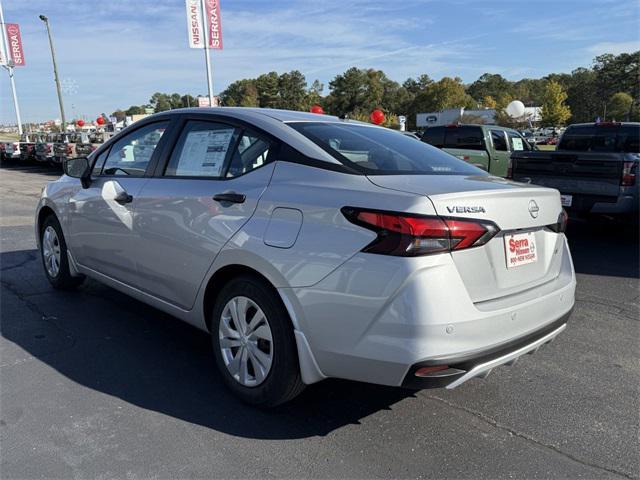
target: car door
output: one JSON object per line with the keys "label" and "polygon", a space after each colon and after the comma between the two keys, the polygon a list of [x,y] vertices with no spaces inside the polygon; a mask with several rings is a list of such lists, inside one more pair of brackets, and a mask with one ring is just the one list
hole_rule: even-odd
{"label": "car door", "polygon": [[188,119],[185,123],[164,168],[159,170],[142,189],[136,212],[135,228],[140,241],[136,256],[143,289],[183,309],[189,309],[193,306],[198,290],[209,267],[226,242],[245,224],[255,211],[259,199],[269,183],[275,163],[270,162],[277,144],[265,136],[244,128],[219,121]]}
{"label": "car door", "polygon": [[68,222],[69,240],[75,260],[86,267],[132,286],[138,285],[135,251],[134,213],[139,201],[138,196],[154,165],[153,161],[169,124],[169,120],[146,124],[123,136],[99,154],[94,164],[91,182],[88,188],[81,188],[70,197],[70,213]]}
{"label": "car door", "polygon": [[489,170],[490,173],[497,176],[506,177],[508,172],[510,153],[507,142],[507,138],[504,130],[498,129],[490,129],[492,148]]}

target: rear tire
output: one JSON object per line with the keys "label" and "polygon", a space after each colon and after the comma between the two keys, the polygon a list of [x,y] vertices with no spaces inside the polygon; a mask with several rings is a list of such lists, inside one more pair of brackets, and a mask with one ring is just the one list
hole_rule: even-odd
{"label": "rear tire", "polygon": [[45,218],[42,224],[40,235],[40,248],[41,256],[46,277],[54,288],[59,289],[72,289],[80,285],[85,280],[84,276],[71,276],[66,244],[61,227],[55,215],[52,214]]}
{"label": "rear tire", "polygon": [[302,392],[305,386],[302,382],[294,334],[288,313],[274,289],[260,278],[248,275],[233,278],[220,292],[212,312],[211,335],[216,364],[227,387],[244,402],[258,407],[271,407],[287,402]]}

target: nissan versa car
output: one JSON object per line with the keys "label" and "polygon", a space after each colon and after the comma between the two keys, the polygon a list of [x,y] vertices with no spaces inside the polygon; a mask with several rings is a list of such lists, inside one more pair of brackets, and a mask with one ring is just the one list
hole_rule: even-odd
{"label": "nissan versa car", "polygon": [[37,208],[36,227],[45,273],[54,288],[76,287],[88,276],[211,333],[215,359],[225,384],[243,400],[255,405],[274,406],[295,397],[305,385],[331,377],[413,388],[454,387],[537,350],[564,330],[574,303],[575,275],[565,235],[566,218],[557,190],[522,184],[496,177],[427,144],[388,129],[329,116],[266,109],[218,108],[176,110],[147,117],[108,140],[87,158],[67,159],[63,177],[47,185]]}

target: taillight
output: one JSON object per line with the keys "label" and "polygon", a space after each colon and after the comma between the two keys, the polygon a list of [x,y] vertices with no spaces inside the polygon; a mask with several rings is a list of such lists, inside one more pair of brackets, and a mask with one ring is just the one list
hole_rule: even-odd
{"label": "taillight", "polygon": [[68,144],[66,146],[66,153],[67,155],[71,155],[73,153],[73,149],[72,145]]}
{"label": "taillight", "polygon": [[638,167],[638,162],[624,162],[623,166],[622,177],[620,185],[623,186],[634,186],[636,182],[637,171]]}
{"label": "taillight", "polygon": [[566,211],[562,209],[558,219],[557,223],[546,226],[553,231],[558,233],[562,233],[566,232],[568,221],[568,215]]}
{"label": "taillight", "polygon": [[344,207],[341,212],[350,222],[376,232],[378,237],[363,249],[364,252],[397,256],[416,256],[447,252],[484,245],[499,232],[499,228],[491,222],[478,220],[418,215],[372,210],[366,210],[350,207]]}

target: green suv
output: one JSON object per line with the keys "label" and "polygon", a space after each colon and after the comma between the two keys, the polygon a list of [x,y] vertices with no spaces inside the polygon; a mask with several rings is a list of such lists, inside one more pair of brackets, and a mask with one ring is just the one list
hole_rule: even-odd
{"label": "green suv", "polygon": [[430,127],[424,133],[421,140],[445,151],[478,167],[496,176],[511,177],[511,154],[515,151],[529,151],[534,149],[519,132],[513,129],[493,125],[456,124],[452,125]]}

